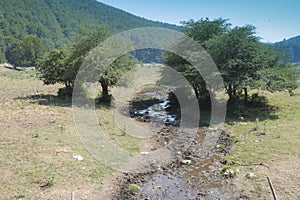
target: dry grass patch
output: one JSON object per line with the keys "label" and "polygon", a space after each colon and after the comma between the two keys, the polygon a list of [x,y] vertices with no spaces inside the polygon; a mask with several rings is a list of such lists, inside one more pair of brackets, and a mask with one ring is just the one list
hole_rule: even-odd
{"label": "dry grass patch", "polygon": [[[59,101],[50,97],[55,97],[57,91],[60,85],[50,86],[46,86],[36,78],[34,69],[24,69],[23,71],[9,70],[4,70],[0,72],[0,154],[0,174],[1,178],[0,183],[1,199],[69,199],[71,191],[75,191],[77,199],[98,199],[101,194],[101,183],[103,176],[113,171],[104,166],[98,161],[90,155],[81,142],[78,135],[75,130],[71,107],[65,105],[70,105],[67,100]],[[84,160],[78,161],[72,158],[77,154],[83,156]]]}

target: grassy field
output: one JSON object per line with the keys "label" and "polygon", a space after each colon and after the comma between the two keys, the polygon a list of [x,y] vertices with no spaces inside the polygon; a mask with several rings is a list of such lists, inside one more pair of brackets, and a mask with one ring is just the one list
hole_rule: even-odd
{"label": "grassy field", "polygon": [[[90,155],[81,142],[78,135],[75,131],[70,100],[58,100],[55,96],[60,85],[50,86],[46,86],[36,78],[34,69],[26,69],[22,71],[0,68],[0,161],[0,190],[1,192],[0,199],[70,199],[70,195],[71,191],[75,191],[76,199],[98,199],[101,194],[101,181],[104,175],[111,171]],[[79,161],[74,159],[73,156],[80,154],[85,160]]]}
{"label": "grassy field", "polygon": [[[75,192],[76,199],[99,199],[103,193],[101,182],[106,174],[110,174],[112,170],[104,166],[89,153],[81,142],[79,137],[75,130],[70,99],[61,100],[55,96],[60,85],[46,86],[36,78],[34,69],[26,69],[19,71],[0,67],[0,176],[0,199],[70,199],[71,190]],[[233,161],[240,164],[264,163],[270,168],[260,165],[244,166],[236,165],[240,172],[234,180],[237,185],[252,199],[272,199],[271,193],[267,181],[266,176],[270,177],[276,190],[279,199],[300,199],[300,174],[299,176],[300,166],[299,162],[300,156],[300,89],[298,89],[292,97],[286,92],[280,92],[271,93],[260,90],[260,95],[266,95],[269,102],[270,109],[257,109],[243,114],[244,120],[229,119],[226,128],[234,139],[234,145],[231,153],[227,158],[229,163]],[[137,140],[126,134],[121,137],[124,130],[114,125],[114,118],[111,110],[104,107],[97,109],[99,121],[103,128],[119,146],[133,152],[139,151],[139,145]],[[78,154],[85,158],[81,161],[75,160],[73,156]],[[246,173],[254,173],[255,177],[246,179]]]}
{"label": "grassy field", "polygon": [[[247,116],[243,116],[245,119],[227,126],[231,134],[235,141],[232,151],[226,159],[230,162],[240,163],[236,166],[241,171],[235,181],[251,199],[272,199],[271,191],[266,178],[268,176],[271,178],[279,199],[300,199],[300,177],[299,173],[300,169],[300,91],[299,87],[295,92],[295,96],[290,96],[288,92],[276,92],[272,93],[264,91],[260,91],[260,95],[266,96],[268,100],[268,104],[274,108],[266,109],[253,109]],[[262,165],[240,166],[239,164],[254,164],[264,163],[268,168]],[[247,173],[252,173],[256,176],[252,178],[246,178]]]}

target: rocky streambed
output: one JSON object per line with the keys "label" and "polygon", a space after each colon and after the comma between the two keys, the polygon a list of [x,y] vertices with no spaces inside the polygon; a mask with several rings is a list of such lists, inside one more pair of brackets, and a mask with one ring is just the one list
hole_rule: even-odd
{"label": "rocky streambed", "polygon": [[[164,147],[165,146],[174,153],[172,161],[165,166],[154,166],[146,172],[140,173],[125,173],[119,182],[120,189],[115,195],[114,199],[130,199],[159,200],[176,199],[180,200],[191,199],[246,199],[246,197],[242,197],[237,188],[232,184],[231,180],[221,176],[222,164],[223,158],[228,154],[231,147],[232,141],[230,137],[225,131],[206,127],[199,128],[191,140],[188,135],[178,134],[178,129],[180,118],[176,109],[170,109],[169,100],[167,97],[167,90],[160,91],[154,88],[144,90],[130,103],[130,116],[146,123],[159,123],[164,124],[163,128],[154,136],[148,141],[155,149]],[[138,98],[142,96],[142,99]]]}

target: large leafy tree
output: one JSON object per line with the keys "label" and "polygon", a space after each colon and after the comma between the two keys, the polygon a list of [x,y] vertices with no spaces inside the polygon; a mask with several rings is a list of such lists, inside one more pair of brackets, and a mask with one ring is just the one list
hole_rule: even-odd
{"label": "large leafy tree", "polygon": [[[89,52],[101,43],[105,39],[109,36],[106,27],[99,27],[96,31],[81,37],[72,47],[69,54],[62,50],[55,50],[46,55],[37,67],[40,74],[40,78],[47,84],[64,83],[68,92],[72,92],[77,74],[83,62],[87,56]],[[120,77],[127,71],[131,69],[135,66],[136,62],[133,57],[128,55],[124,55],[119,58],[112,63],[108,68],[100,73],[97,80],[101,83],[102,89],[102,96],[106,96],[110,94],[108,88],[116,84]],[[93,70],[89,73],[96,73],[98,70]]]}
{"label": "large leafy tree", "polygon": [[87,34],[81,36],[76,43],[72,45],[70,52],[70,55],[67,57],[65,62],[66,68],[63,79],[68,82],[70,83],[70,87],[74,87],[74,82],[79,69],[82,64],[82,63],[90,51],[93,49],[108,37],[109,35],[106,27],[100,26],[102,27],[99,27],[94,31]]}
{"label": "large leafy tree", "polygon": [[192,20],[181,23],[185,26],[185,32],[188,36],[192,38],[198,42],[205,48],[206,46],[206,42],[213,37],[221,35],[229,30],[231,24],[227,23],[227,20],[220,18],[213,20],[212,21],[207,18],[203,19],[201,19],[197,21]]}
{"label": "large leafy tree", "polygon": [[[185,27],[185,32],[188,36],[199,42],[205,50],[207,47],[207,41],[213,38],[224,34],[229,31],[230,24],[225,20],[220,18],[215,20],[211,21],[207,18],[205,19],[200,19],[199,21],[195,21],[191,20],[183,23]],[[168,53],[164,59],[166,65],[171,67],[183,75],[189,82],[192,87],[197,98],[201,101],[207,99],[209,94],[204,81],[202,77],[199,73],[191,64],[181,57],[177,55],[172,53]],[[164,76],[163,79],[173,81],[172,77],[168,77],[169,72],[165,71],[163,73]],[[191,55],[193,53],[185,52],[186,55]]]}
{"label": "large leafy tree", "polygon": [[300,77],[300,71],[298,68],[297,70],[297,65],[295,65],[288,63],[278,63],[275,67],[271,68],[265,68],[261,70],[258,73],[260,78],[255,84],[259,85],[257,86],[263,88],[272,92],[274,91],[278,91],[287,90],[292,94],[292,90],[296,89],[299,86],[298,81]]}
{"label": "large leafy tree", "polygon": [[66,51],[62,50],[52,50],[51,52],[47,53],[43,59],[39,63],[36,68],[37,69],[39,73],[38,74],[40,79],[43,80],[44,84],[48,85],[50,84],[61,83],[65,84],[66,87],[70,87],[70,83],[64,80],[64,74],[66,70],[65,60],[67,56],[67,55]]}
{"label": "large leafy tree", "polygon": [[264,87],[267,89],[276,90],[291,89],[295,89],[297,78],[293,75],[297,74],[290,64],[279,62],[279,55],[272,49],[268,46],[259,42],[259,40],[255,35],[255,27],[249,25],[242,27],[236,27],[224,34],[210,39],[207,43],[208,51],[216,63],[224,79],[226,90],[230,100],[231,100],[239,96],[242,92],[246,103],[248,100],[248,88],[254,88]]}
{"label": "large leafy tree", "polygon": [[135,67],[136,63],[137,63],[134,57],[128,54],[124,55],[115,60],[104,72],[100,74],[100,78],[99,81],[101,85],[102,89],[102,96],[104,96],[104,97],[109,95],[108,88],[114,86],[118,81],[124,73],[128,72],[130,70]]}
{"label": "large leafy tree", "polygon": [[[211,21],[207,19],[202,19],[196,22],[191,21],[183,23],[186,27],[185,31],[187,35],[199,42],[208,52],[213,58],[223,77],[226,90],[230,101],[243,93],[246,103],[248,99],[248,89],[261,87],[263,86],[268,89],[277,90],[288,89],[290,90],[296,88],[297,73],[291,65],[280,62],[278,54],[273,51],[270,47],[259,42],[259,38],[255,36],[255,27],[250,25],[242,27],[237,27],[231,28],[226,20],[220,19]],[[200,99],[208,93],[202,77],[191,65],[179,56],[172,54],[168,54],[165,59],[165,63],[184,75],[190,83],[194,90],[196,95]]]}
{"label": "large leafy tree", "polygon": [[264,62],[266,58],[262,56],[260,44],[257,37],[254,36],[255,30],[254,26],[247,26],[243,27],[236,27],[227,33],[221,35],[213,38],[208,41],[207,44],[210,55],[212,56],[218,67],[223,77],[227,93],[228,93],[230,100],[237,95],[237,90],[240,88],[244,88],[245,92],[245,98],[247,98],[247,85],[248,85],[257,78],[256,72],[264,66]]}

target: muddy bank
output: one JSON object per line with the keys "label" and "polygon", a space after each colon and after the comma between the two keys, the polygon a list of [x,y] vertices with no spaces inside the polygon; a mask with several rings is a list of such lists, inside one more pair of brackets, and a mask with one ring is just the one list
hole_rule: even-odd
{"label": "muddy bank", "polygon": [[[159,168],[155,168],[152,172],[136,174],[124,174],[119,192],[114,197],[114,199],[181,199],[179,200],[188,199],[248,199],[242,196],[236,187],[232,183],[230,179],[226,179],[221,176],[220,172],[223,165],[221,163],[224,156],[229,152],[232,142],[228,134],[223,131],[217,130],[199,129],[197,137],[186,152],[176,152],[176,157],[170,165],[166,166],[162,166]],[[211,147],[209,143],[203,144],[204,140],[211,140],[211,145],[215,144],[215,139],[221,148]],[[132,191],[129,186],[133,184],[138,187],[139,191]]]}

